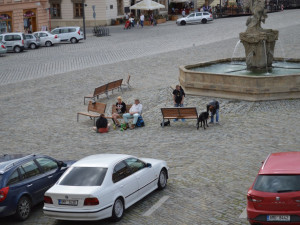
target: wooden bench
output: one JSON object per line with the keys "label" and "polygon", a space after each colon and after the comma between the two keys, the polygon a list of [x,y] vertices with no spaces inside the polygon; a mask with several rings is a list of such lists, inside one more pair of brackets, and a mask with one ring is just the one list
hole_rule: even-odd
{"label": "wooden bench", "polygon": [[101,113],[105,114],[106,104],[102,103],[89,101],[87,112],[78,112],[77,115],[77,123],[79,120],[79,115],[89,116],[90,118],[94,120],[94,126],[95,124],[95,118],[99,117]]}
{"label": "wooden bench", "polygon": [[121,90],[123,94],[122,85],[123,79],[120,79],[98,87],[96,89],[95,87],[94,93],[86,96],[84,96],[84,105],[85,103],[85,99],[88,98],[93,99],[95,101],[96,96],[98,100],[100,94],[106,94],[106,97],[109,98],[108,93],[108,91],[112,91],[112,94],[114,89],[121,89]]}
{"label": "wooden bench", "polygon": [[174,119],[198,119],[198,115],[196,107],[174,107],[170,108],[161,108],[161,110],[163,118],[162,127],[164,127],[164,123],[165,119],[169,119],[167,120]]}
{"label": "wooden bench", "polygon": [[[112,114],[117,112],[115,103],[113,106],[112,104],[112,109],[111,116],[105,116],[105,118],[110,119],[112,119]],[[132,105],[126,105],[126,112],[124,113],[129,113],[129,111]]]}
{"label": "wooden bench", "polygon": [[84,105],[85,103],[85,99],[88,98],[93,99],[95,102],[95,98],[96,96],[98,100],[99,96],[99,95],[103,94],[107,94],[106,95],[108,99],[107,84],[106,84],[104,85],[103,85],[99,87],[95,88],[94,93],[90,95],[84,96]]}
{"label": "wooden bench", "polygon": [[107,84],[107,93],[108,91],[112,91],[112,94],[114,89],[118,89],[119,90],[120,88],[123,94],[122,85],[123,79],[119,79],[121,80],[118,80],[111,82]]}

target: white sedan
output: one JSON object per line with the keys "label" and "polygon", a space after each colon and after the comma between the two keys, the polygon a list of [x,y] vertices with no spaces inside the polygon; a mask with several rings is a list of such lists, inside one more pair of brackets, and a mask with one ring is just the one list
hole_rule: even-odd
{"label": "white sedan", "polygon": [[133,156],[118,154],[99,154],[86,157],[73,164],[62,176],[55,185],[50,188],[44,195],[44,205],[43,210],[45,215],[62,220],[98,220],[111,217],[115,221],[119,221],[123,216],[124,210],[144,197],[156,189],[165,189],[168,177],[168,168],[166,162],[162,160],[143,158],[139,159]]}
{"label": "white sedan", "polygon": [[57,36],[59,35],[54,35],[47,31],[38,31],[40,32],[35,32],[34,35],[40,38],[40,42],[42,46],[50,47],[51,46],[55,44],[57,44],[61,42],[61,39]]}

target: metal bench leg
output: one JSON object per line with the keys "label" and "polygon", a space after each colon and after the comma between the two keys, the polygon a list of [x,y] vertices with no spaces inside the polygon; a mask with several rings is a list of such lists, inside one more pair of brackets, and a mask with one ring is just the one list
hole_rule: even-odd
{"label": "metal bench leg", "polygon": [[121,86],[120,87],[122,93],[123,95],[123,90]]}
{"label": "metal bench leg", "polygon": [[79,120],[79,114],[77,114],[77,123]]}
{"label": "metal bench leg", "polygon": [[162,126],[163,128],[164,126],[164,119],[163,117]]}
{"label": "metal bench leg", "polygon": [[84,96],[84,106],[85,104],[85,100],[86,98]]}
{"label": "metal bench leg", "polygon": [[95,117],[94,118],[94,126],[96,126]]}
{"label": "metal bench leg", "polygon": [[108,92],[106,91],[105,93],[107,97],[107,99],[109,99]]}

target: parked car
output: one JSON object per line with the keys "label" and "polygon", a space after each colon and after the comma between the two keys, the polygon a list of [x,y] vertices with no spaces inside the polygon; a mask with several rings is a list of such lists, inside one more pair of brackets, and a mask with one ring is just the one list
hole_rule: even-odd
{"label": "parked car", "polygon": [[8,51],[7,50],[5,46],[1,41],[0,44],[0,54],[4,54]]}
{"label": "parked car", "polygon": [[133,156],[118,154],[100,154],[86,157],[73,164],[54,186],[45,193],[43,210],[45,215],[58,219],[65,220],[97,220],[111,217],[115,221],[120,220],[124,214],[124,210],[144,197],[156,189],[165,189],[168,177],[168,168],[166,162],[161,160],[145,158],[139,159]]}
{"label": "parked car", "polygon": [[275,224],[300,224],[300,152],[282,152],[280,153],[276,153],[270,154],[264,162],[253,184],[248,191],[247,198],[247,214],[248,220],[252,225]]}
{"label": "parked car", "polygon": [[40,45],[40,37],[39,39],[38,35],[31,34],[27,34],[25,35],[26,39],[26,45],[29,46],[27,47],[31,49],[35,49],[39,47],[40,47],[41,43]]}
{"label": "parked car", "polygon": [[38,31],[40,32],[35,32],[34,35],[40,38],[40,42],[42,46],[50,47],[51,46],[55,44],[56,44],[60,43],[61,39],[57,36],[59,35],[54,35],[47,31]]}
{"label": "parked car", "polygon": [[52,30],[51,33],[55,35],[58,35],[59,38],[61,38],[61,41],[64,42],[78,43],[80,41],[78,40],[83,40],[83,32],[81,32],[80,27],[60,27]]}
{"label": "parked car", "polygon": [[196,12],[188,15],[187,17],[179,18],[176,22],[177,25],[184,25],[189,24],[202,23],[204,24],[208,22],[209,21],[213,21],[213,15],[208,12]]}
{"label": "parked car", "polygon": [[26,38],[24,33],[7,33],[3,34],[0,34],[0,42],[2,42],[5,46],[9,52],[14,52],[18,53],[23,51],[27,46],[25,42],[25,40]]}
{"label": "parked car", "polygon": [[8,216],[14,214],[20,220],[26,220],[30,214],[32,206],[33,206],[43,201],[45,191],[50,188],[74,161],[59,161],[48,156],[42,155],[28,155],[18,154],[16,155],[4,155],[0,157],[0,217]]}

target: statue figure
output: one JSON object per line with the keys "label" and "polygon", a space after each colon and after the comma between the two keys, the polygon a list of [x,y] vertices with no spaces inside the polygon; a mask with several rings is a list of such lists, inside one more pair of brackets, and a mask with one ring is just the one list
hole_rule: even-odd
{"label": "statue figure", "polygon": [[262,27],[261,26],[261,22],[265,23],[265,21],[267,17],[267,11],[265,8],[265,1],[263,0],[254,0],[254,4],[253,2],[250,6],[250,8],[253,14],[253,16],[248,18],[246,24],[247,28],[246,32],[262,32],[264,31]]}

